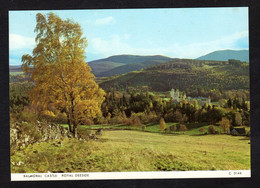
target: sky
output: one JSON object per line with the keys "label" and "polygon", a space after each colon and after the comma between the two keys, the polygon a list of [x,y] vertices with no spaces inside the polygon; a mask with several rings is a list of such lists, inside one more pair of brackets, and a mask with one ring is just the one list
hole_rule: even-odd
{"label": "sky", "polygon": [[249,38],[248,11],[248,7],[232,7],[228,8],[180,8],[158,9],[112,9],[78,10],[18,11],[9,11],[9,65],[21,65],[21,58],[23,54],[32,54],[32,50],[36,46],[34,29],[36,25],[36,14],[41,13],[45,15],[50,12],[53,12],[64,20],[68,18],[80,24],[84,35],[88,41],[88,46],[86,49],[87,62],[94,60],[108,57],[114,55],[128,54],[137,55],[162,55],[174,58],[196,58],[211,52],[218,50],[232,49],[235,50],[249,49]]}

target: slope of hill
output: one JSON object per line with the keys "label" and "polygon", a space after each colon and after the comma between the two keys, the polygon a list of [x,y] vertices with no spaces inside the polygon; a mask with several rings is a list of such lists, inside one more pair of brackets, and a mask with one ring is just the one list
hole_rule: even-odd
{"label": "slope of hill", "polygon": [[211,89],[219,89],[223,90],[238,89],[249,89],[249,63],[243,63],[238,61],[235,65],[228,62],[218,61],[209,61],[191,60],[179,59],[147,68],[141,71],[136,71],[121,75],[112,77],[110,79],[100,83],[101,87],[107,90],[111,89],[124,90],[131,87],[139,87],[148,86],[151,90],[158,91],[168,91],[172,88],[181,89],[179,90],[185,91],[194,89],[198,88]]}
{"label": "slope of hill", "polygon": [[211,53],[205,55],[197,58],[199,60],[212,60],[223,61],[227,61],[229,59],[235,59],[237,60],[249,62],[249,51],[247,50],[221,50],[219,51],[215,51]]}
{"label": "slope of hill", "polygon": [[118,67],[123,65],[125,64],[121,63],[105,60],[100,61],[102,60],[97,60],[95,61],[90,62],[87,64],[91,67],[92,71],[93,74],[96,75],[101,73],[112,69],[116,67]]}
{"label": "slope of hill", "polygon": [[99,77],[106,77],[115,75],[120,74],[129,73],[127,72],[135,71],[150,67],[150,66],[160,64],[165,62],[166,61],[154,60],[152,61],[146,61],[138,63],[127,64],[122,66],[117,67],[108,71],[102,72],[99,74],[96,75]]}
{"label": "slope of hill", "polygon": [[167,61],[171,59],[171,58],[165,56],[159,55],[146,56],[134,55],[115,55],[117,56],[112,56],[107,58],[107,60],[115,62],[121,62],[119,63],[129,64],[147,61],[156,60]]}
{"label": "slope of hill", "polygon": [[[110,76],[118,74],[126,73],[132,71],[139,70],[150,66],[153,65],[172,60],[173,59],[165,56],[158,55],[152,56],[147,56],[127,55],[115,55],[117,56],[113,56],[103,59],[96,60],[94,61],[88,62],[88,64],[92,69],[92,73],[96,75],[97,76]],[[10,73],[11,72],[21,72],[22,70],[20,66],[9,66]]]}
{"label": "slope of hill", "polygon": [[[96,60],[88,63],[91,68],[92,68],[92,72],[96,75],[100,75],[103,72],[107,72],[117,67],[123,66],[125,65],[136,64],[137,67],[145,67],[147,66],[139,65],[137,64],[139,63],[143,63],[147,61],[161,61],[163,62],[171,60],[172,58],[167,57],[158,55],[154,56],[147,56],[127,55],[115,55],[117,56],[113,56],[103,59]],[[127,68],[124,70],[139,70],[139,68],[133,68],[135,66],[130,66],[131,68]],[[118,74],[120,74],[122,69],[119,69],[119,73],[117,73],[117,70],[114,71],[115,74]],[[105,75],[108,74],[108,73],[104,73]],[[114,75],[114,74],[110,74],[110,72],[109,75]],[[123,71],[124,73],[126,72],[124,71]]]}

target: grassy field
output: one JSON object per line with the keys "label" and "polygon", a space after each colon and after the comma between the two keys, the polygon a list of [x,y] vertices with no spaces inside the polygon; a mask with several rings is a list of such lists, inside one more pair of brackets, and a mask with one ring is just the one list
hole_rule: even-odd
{"label": "grassy field", "polygon": [[14,76],[24,74],[24,72],[9,72],[10,76]]}
{"label": "grassy field", "polygon": [[249,139],[243,136],[215,135],[205,135],[197,136],[182,134],[168,134],[145,132],[129,130],[105,130],[103,135],[97,140],[85,141],[81,141],[74,139],[57,140],[39,143],[32,145],[21,151],[16,152],[11,158],[11,169],[12,173],[25,172],[84,172],[127,171],[172,171],[195,170],[221,170],[250,169],[250,148]]}
{"label": "grassy field", "polygon": [[[123,124],[109,125],[111,124],[103,125],[81,125],[81,128],[85,128],[86,129],[95,131],[96,130],[102,128],[106,130],[134,130],[147,132],[158,133],[165,133],[165,131],[160,130],[159,125],[159,124],[154,123],[150,123],[145,125],[146,127],[144,131],[142,127],[142,126],[137,127],[124,125]],[[187,126],[188,130],[184,132],[176,131],[172,131],[166,133],[168,134],[176,134],[195,135],[200,135],[206,133],[209,125],[207,124],[209,123],[183,123]],[[167,127],[169,127],[173,125],[177,125],[176,126],[180,123],[166,123]],[[220,126],[215,126],[217,131],[221,133],[221,129],[218,127]],[[66,124],[59,124],[62,126],[68,128],[68,125]],[[204,128],[204,133],[201,133],[199,130],[202,128]]]}

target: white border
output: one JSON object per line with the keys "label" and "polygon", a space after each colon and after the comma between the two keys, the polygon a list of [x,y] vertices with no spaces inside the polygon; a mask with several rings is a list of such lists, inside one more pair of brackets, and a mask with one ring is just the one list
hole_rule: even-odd
{"label": "white border", "polygon": [[93,172],[85,173],[87,172],[77,173],[11,173],[11,181],[43,181],[76,180],[103,180],[126,179],[173,179],[196,178],[251,178],[251,170],[224,170],[222,171],[181,171],[159,172]]}

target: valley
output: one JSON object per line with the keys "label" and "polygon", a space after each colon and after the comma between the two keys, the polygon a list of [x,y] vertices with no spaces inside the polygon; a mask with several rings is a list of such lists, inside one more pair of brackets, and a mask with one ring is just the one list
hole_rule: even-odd
{"label": "valley", "polygon": [[[19,137],[21,142],[11,142],[11,167],[12,173],[59,172],[79,172],[142,171],[180,171],[203,170],[221,170],[250,169],[250,118],[249,63],[236,60],[221,61],[211,60],[187,59],[170,58],[162,56],[144,56],[118,55],[95,61],[89,62],[96,81],[102,89],[106,92],[104,100],[101,106],[101,113],[98,117],[82,122],[78,129],[78,138],[74,138],[67,133],[63,138],[59,136],[55,139],[55,135],[61,135],[70,130],[66,120],[66,114],[62,112],[52,112],[51,107],[39,114],[35,114],[31,105],[29,92],[34,85],[18,66],[10,68],[10,107],[12,139]],[[46,141],[40,142],[43,138],[42,131],[37,128],[39,121],[51,127],[62,127],[62,129],[49,130],[50,138]],[[243,134],[233,133],[242,129],[245,130]],[[103,131],[100,136],[97,131]]]}

